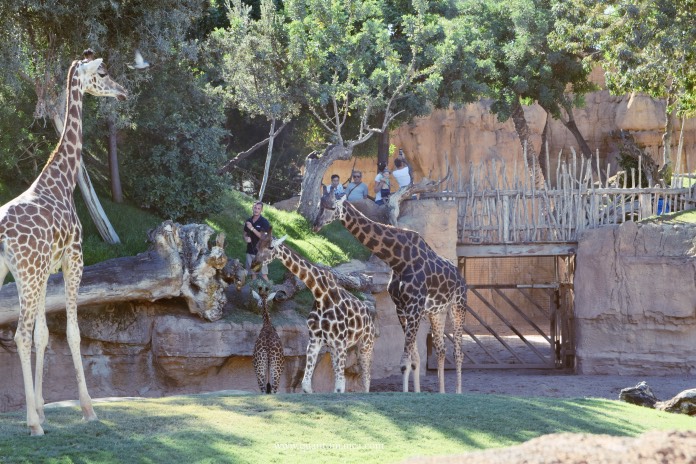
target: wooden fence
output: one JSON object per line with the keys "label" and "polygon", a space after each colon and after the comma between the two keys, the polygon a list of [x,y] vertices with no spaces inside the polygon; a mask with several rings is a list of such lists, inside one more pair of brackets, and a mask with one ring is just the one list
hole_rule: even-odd
{"label": "wooden fence", "polygon": [[[605,171],[600,170],[598,157],[590,162],[574,153],[569,160],[557,159],[555,172],[551,172],[548,154],[546,158],[546,178],[542,189],[536,186],[524,157],[510,169],[504,161],[494,160],[477,165],[471,164],[466,171],[457,166],[457,174],[441,185],[439,190],[421,196],[458,201],[458,240],[460,244],[494,244],[575,242],[580,232],[587,229],[622,223],[629,220],[637,221],[653,216],[696,208],[693,174],[674,174],[671,187],[641,188],[643,174],[640,168],[612,173],[610,164]],[[591,164],[597,162],[594,172]]]}

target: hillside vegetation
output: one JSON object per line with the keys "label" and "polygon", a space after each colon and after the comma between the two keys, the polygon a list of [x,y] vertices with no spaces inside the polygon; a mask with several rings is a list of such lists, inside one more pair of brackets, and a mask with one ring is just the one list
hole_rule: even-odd
{"label": "hillside vegetation", "polygon": [[[74,196],[84,231],[84,250],[85,266],[118,257],[135,255],[148,250],[147,231],[157,226],[166,219],[126,203],[116,205],[101,194],[100,199],[103,207],[122,243],[117,245],[109,245],[102,241],[83,203],[81,195],[77,189]],[[335,223],[316,234],[311,231],[311,225],[301,216],[294,212],[285,212],[266,205],[263,214],[273,226],[275,236],[280,237],[287,233],[290,246],[312,262],[319,262],[332,266],[354,259],[367,259],[370,253],[339,223]],[[218,232],[225,232],[226,238],[225,250],[229,258],[244,260],[246,245],[242,238],[242,229],[244,221],[251,215],[252,198],[235,190],[227,190],[222,199],[223,209],[208,218],[204,221]],[[0,184],[0,204],[4,204],[23,191],[27,186],[11,186]],[[281,281],[285,271],[280,262],[274,262],[269,268],[270,278],[276,282]]]}

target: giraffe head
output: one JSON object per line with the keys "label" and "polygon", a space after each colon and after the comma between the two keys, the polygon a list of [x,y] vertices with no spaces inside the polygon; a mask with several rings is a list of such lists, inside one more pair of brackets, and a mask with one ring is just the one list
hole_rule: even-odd
{"label": "giraffe head", "polygon": [[267,232],[263,232],[257,244],[257,253],[251,264],[251,268],[254,272],[258,272],[263,264],[267,265],[277,257],[277,246],[284,242],[287,238],[287,234],[279,239],[274,239],[272,235],[272,228]]}
{"label": "giraffe head", "polygon": [[109,76],[101,58],[93,59],[87,59],[77,62],[73,78],[78,80],[83,91],[95,96],[101,96],[114,97],[121,101],[125,100],[128,95],[126,90]]}
{"label": "giraffe head", "polygon": [[265,303],[272,301],[275,298],[276,292],[270,292],[272,293],[264,292],[257,292],[254,290],[252,290],[252,295],[258,304],[262,308],[266,308]]}
{"label": "giraffe head", "polygon": [[341,219],[345,216],[345,205],[346,197],[345,195],[338,199],[336,199],[334,195],[329,193],[322,196],[320,203],[320,211],[313,225],[314,232],[319,232],[322,227],[336,220]]}

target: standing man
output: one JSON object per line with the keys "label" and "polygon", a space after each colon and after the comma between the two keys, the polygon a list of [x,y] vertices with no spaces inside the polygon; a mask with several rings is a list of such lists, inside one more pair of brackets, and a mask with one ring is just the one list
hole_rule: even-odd
{"label": "standing man", "polygon": [[368,194],[368,189],[366,184],[362,183],[362,173],[359,171],[354,171],[352,175],[352,180],[346,188],[347,201],[354,201],[361,200],[367,198]]}
{"label": "standing man", "polygon": [[[261,201],[257,201],[252,208],[252,215],[245,223],[243,231],[244,239],[247,244],[246,255],[246,271],[251,274],[252,279],[256,279],[256,273],[252,272],[251,268],[251,264],[258,251],[257,246],[262,233],[270,231],[270,224],[267,219],[262,216],[263,204]],[[261,269],[261,276],[263,280],[268,281],[268,267],[264,264]]]}

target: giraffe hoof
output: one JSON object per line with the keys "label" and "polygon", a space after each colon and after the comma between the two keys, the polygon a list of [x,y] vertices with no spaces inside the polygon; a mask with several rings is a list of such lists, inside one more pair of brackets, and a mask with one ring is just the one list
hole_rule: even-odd
{"label": "giraffe hoof", "polygon": [[31,436],[42,436],[44,435],[44,431],[42,427],[39,425],[35,426],[30,426],[30,430]]}

